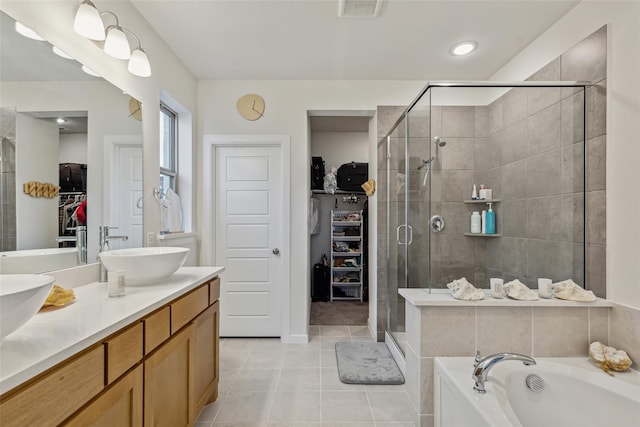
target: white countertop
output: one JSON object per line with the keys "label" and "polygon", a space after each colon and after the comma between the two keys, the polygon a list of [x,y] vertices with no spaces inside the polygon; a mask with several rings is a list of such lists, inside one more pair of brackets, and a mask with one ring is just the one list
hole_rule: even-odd
{"label": "white countertop", "polygon": [[[73,288],[76,295],[76,301],[68,306],[53,310],[38,313],[18,330],[7,336],[0,350],[0,394],[4,393],[71,356],[87,348],[120,329],[211,279],[223,271],[224,267],[183,267],[167,279],[155,285],[126,287],[126,296],[112,298],[108,297],[105,283],[94,282]],[[57,282],[64,287],[68,287],[62,282]]]}
{"label": "white countertop", "polygon": [[533,301],[524,301],[516,300],[506,297],[500,299],[496,299],[490,296],[489,290],[483,290],[485,293],[485,299],[476,301],[469,301],[459,300],[452,297],[448,289],[434,289],[430,294],[427,288],[402,288],[397,291],[407,301],[415,306],[464,306],[487,307],[613,307],[613,301],[598,298],[593,302],[577,302],[564,300],[555,298],[547,299],[543,298]]}

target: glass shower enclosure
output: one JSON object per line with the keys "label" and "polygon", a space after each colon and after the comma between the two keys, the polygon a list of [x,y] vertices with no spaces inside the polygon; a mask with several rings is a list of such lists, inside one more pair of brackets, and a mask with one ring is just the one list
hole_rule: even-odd
{"label": "glass shower enclosure", "polygon": [[[393,344],[404,354],[405,326],[404,299],[397,293],[400,288],[424,288],[426,292],[446,292],[446,283],[464,277],[478,288],[489,288],[489,278],[498,277],[508,281],[517,279],[532,288],[537,288],[537,278],[550,278],[554,281],[570,279],[584,287],[586,282],[585,265],[586,220],[585,187],[586,83],[580,82],[430,82],[406,109],[379,143],[386,161],[378,180],[387,185],[384,189],[385,204],[378,216],[385,230],[386,272],[387,280],[385,340]],[[496,218],[496,233],[471,233],[470,220],[473,212],[483,215],[491,208]],[[482,187],[484,199],[473,199],[474,185],[478,198]]]}

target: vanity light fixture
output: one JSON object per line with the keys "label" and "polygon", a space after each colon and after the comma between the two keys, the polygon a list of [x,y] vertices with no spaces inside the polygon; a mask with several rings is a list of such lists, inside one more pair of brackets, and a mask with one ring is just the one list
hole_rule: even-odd
{"label": "vanity light fixture", "polygon": [[85,73],[95,77],[101,78],[101,76],[97,73],[92,70],[86,66],[84,65],[82,65],[82,71],[86,72]]}
{"label": "vanity light fixture", "polygon": [[55,54],[63,58],[73,60],[74,58],[69,55],[65,52],[60,49],[56,46],[53,46],[52,49]]}
{"label": "vanity light fixture", "polygon": [[89,39],[99,41],[105,40],[106,35],[100,12],[97,9],[94,3],[89,0],[84,0],[77,10],[74,22],[74,28],[75,32]]}
{"label": "vanity light fixture", "polygon": [[[142,49],[140,39],[130,30],[121,26],[120,25],[117,15],[109,11],[100,12],[90,0],[84,0],[80,5],[76,13],[74,24],[74,30],[79,34],[87,38],[98,41],[104,39],[104,51],[111,56],[118,59],[129,60],[128,67],[128,71],[137,76],[144,77],[149,77],[151,74],[151,68],[150,63],[145,51]],[[115,24],[110,25],[105,28],[102,17],[105,15],[111,15],[115,20]],[[128,34],[137,41],[137,47],[132,51],[129,42]]]}
{"label": "vanity light fixture", "polygon": [[45,39],[38,35],[38,34],[28,27],[18,22],[15,23],[15,28],[16,32],[17,32],[23,36],[34,40],[41,41],[45,41]]}
{"label": "vanity light fixture", "polygon": [[456,56],[461,56],[469,54],[475,50],[478,46],[477,42],[473,41],[465,41],[458,43],[452,47],[449,51],[451,55]]}
{"label": "vanity light fixture", "polygon": [[131,56],[131,52],[128,40],[123,28],[122,29],[117,22],[116,25],[111,25],[106,28],[106,37],[104,47],[104,51],[111,56],[117,59],[128,60]]}

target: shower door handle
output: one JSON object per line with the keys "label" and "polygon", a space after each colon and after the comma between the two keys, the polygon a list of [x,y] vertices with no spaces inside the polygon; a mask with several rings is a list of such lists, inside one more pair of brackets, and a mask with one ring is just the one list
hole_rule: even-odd
{"label": "shower door handle", "polygon": [[[413,237],[412,227],[410,225],[404,224],[400,224],[396,229],[396,239],[398,244],[401,245],[409,245],[412,243]],[[405,228],[405,239],[408,239],[403,242],[401,241],[400,236],[400,232],[401,228]]]}
{"label": "shower door handle", "polygon": [[[396,236],[397,244],[402,245],[406,245],[406,242],[402,242],[400,239],[400,232],[401,228],[405,228],[405,230],[406,230],[406,226],[405,224],[401,224],[397,226],[396,231]],[[406,236],[406,231],[405,232],[405,238]]]}

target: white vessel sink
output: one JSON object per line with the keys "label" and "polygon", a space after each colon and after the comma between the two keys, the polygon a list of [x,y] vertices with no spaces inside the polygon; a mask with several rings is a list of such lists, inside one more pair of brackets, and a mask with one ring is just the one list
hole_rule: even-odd
{"label": "white vessel sink", "polygon": [[145,285],[157,283],[159,281],[167,278],[180,268],[185,263],[189,250],[188,248],[172,247],[146,247],[144,248],[133,248],[108,251],[100,253],[100,259],[107,270],[123,270],[125,273],[125,280],[127,285]]}
{"label": "white vessel sink", "polygon": [[50,276],[33,274],[4,274],[0,276],[0,343],[4,341],[5,337],[20,327],[35,315],[45,302],[54,282],[54,278]]}

